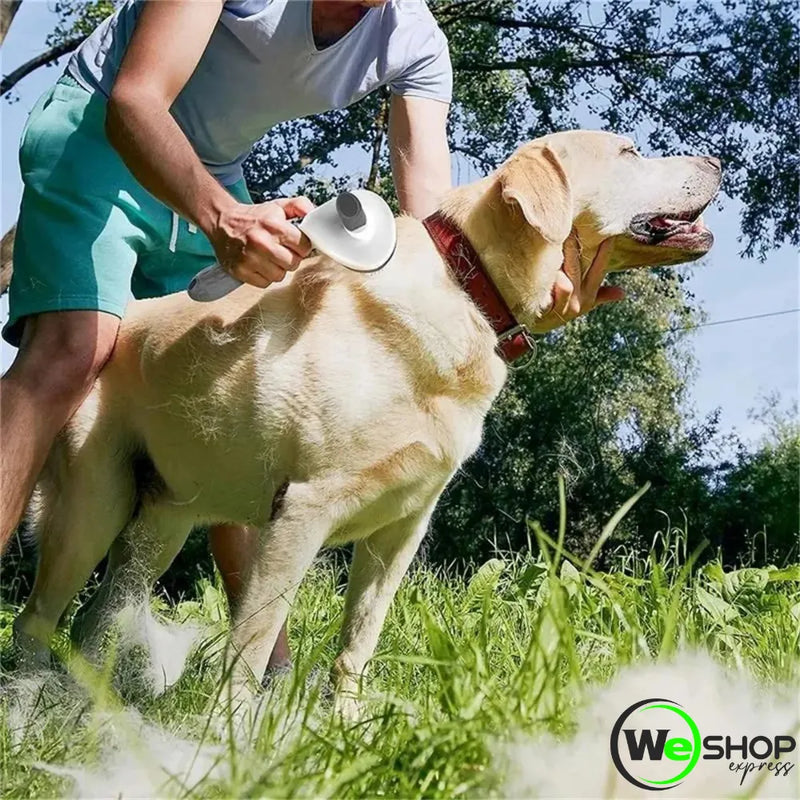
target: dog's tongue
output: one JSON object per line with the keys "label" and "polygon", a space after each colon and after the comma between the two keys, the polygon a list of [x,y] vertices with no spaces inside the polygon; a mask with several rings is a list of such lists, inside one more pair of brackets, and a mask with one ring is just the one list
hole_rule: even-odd
{"label": "dog's tongue", "polygon": [[669,218],[658,216],[660,217],[655,217],[649,220],[650,227],[659,230],[664,229],[668,229],[674,226],[675,222],[668,219]]}

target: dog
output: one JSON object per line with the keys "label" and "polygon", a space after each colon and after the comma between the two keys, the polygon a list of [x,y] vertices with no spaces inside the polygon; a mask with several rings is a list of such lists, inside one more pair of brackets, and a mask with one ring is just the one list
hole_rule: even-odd
{"label": "dog", "polygon": [[[260,678],[302,578],[322,546],[354,542],[339,653],[331,673],[337,697],[355,697],[392,599],[424,536],[437,500],[457,469],[479,447],[484,420],[508,373],[491,323],[457,281],[423,222],[400,216],[396,254],[382,271],[353,274],[325,256],[310,257],[282,283],[263,290],[245,286],[213,304],[194,304],[185,293],[131,303],[113,354],[89,396],[58,438],[39,482],[35,526],[39,543],[38,570],[32,594],[15,623],[16,642],[31,659],[42,659],[62,613],[105,554],[110,555],[104,580],[72,634],[90,652],[98,647],[120,601],[148,598],[153,582],[166,570],[195,525],[230,521],[261,529],[241,601],[233,611],[234,680],[241,686]],[[451,191],[441,203],[440,218],[467,239],[515,321],[530,328],[547,307],[568,236],[578,237],[584,272],[604,239],[615,239],[611,269],[682,263],[706,254],[714,239],[699,217],[719,189],[722,167],[711,157],[643,158],[628,139],[607,133],[572,130],[526,143],[489,177]]]}

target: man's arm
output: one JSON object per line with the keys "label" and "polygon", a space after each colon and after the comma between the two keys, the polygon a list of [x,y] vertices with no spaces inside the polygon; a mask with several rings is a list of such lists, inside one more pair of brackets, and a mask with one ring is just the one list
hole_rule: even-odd
{"label": "man's arm", "polygon": [[395,186],[401,210],[420,219],[429,215],[436,210],[442,197],[451,187],[451,174],[450,155],[446,132],[446,123],[449,105],[438,100],[409,96],[392,95],[390,112],[390,141],[391,163]]}
{"label": "man's arm", "polygon": [[146,189],[185,218],[197,224],[212,242],[221,264],[241,280],[263,287],[282,278],[286,269],[293,269],[309,251],[309,243],[296,228],[286,221],[288,217],[305,215],[312,207],[309,201],[299,198],[251,206],[238,203],[206,169],[169,111],[171,106],[196,67],[206,47],[223,8],[223,0],[200,2],[193,0],[159,1],[144,4],[109,98],[106,125],[107,135],[133,174]]}

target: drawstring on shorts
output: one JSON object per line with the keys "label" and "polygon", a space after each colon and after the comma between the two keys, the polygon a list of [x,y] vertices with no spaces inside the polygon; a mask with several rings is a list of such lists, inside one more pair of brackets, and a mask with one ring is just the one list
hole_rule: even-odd
{"label": "drawstring on shorts", "polygon": [[169,243],[169,251],[175,254],[176,250],[180,217],[174,211],[172,214],[172,221],[170,238]]}
{"label": "drawstring on shorts", "polygon": [[[176,251],[180,220],[181,219],[177,213],[172,212],[172,217],[171,230],[169,244],[169,251],[175,253]],[[197,226],[192,223],[187,223],[188,232],[191,234],[195,234],[198,230]]]}

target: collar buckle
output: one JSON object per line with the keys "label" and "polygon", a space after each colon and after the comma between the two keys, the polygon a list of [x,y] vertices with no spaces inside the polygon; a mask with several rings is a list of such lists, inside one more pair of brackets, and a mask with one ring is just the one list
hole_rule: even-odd
{"label": "collar buckle", "polygon": [[497,342],[496,351],[510,366],[513,362],[517,362],[512,369],[517,369],[529,364],[536,351],[536,344],[530,331],[525,325],[519,323],[497,334]]}
{"label": "collar buckle", "polygon": [[529,330],[526,325],[519,323],[514,326],[497,335],[498,343],[501,344],[508,340],[513,338],[518,335],[522,335],[526,342],[532,347],[534,346],[534,340]]}

